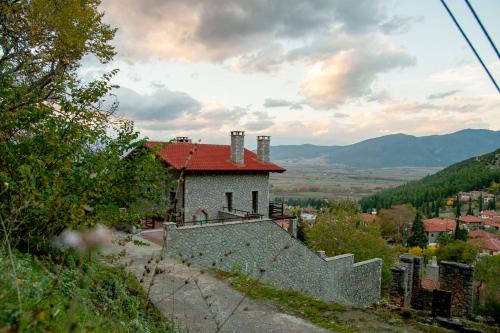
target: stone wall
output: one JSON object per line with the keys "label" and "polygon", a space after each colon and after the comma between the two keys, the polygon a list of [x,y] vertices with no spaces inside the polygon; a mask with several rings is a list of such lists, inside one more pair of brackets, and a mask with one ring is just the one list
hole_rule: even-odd
{"label": "stone wall", "polygon": [[269,208],[269,173],[241,174],[234,174],[189,174],[185,176],[185,220],[190,222],[193,216],[198,209],[206,210],[209,219],[217,219],[219,213],[226,204],[226,200],[225,193],[232,192],[233,208],[252,212],[252,191],[258,191],[258,213],[267,217]]}
{"label": "stone wall", "polygon": [[440,289],[449,291],[452,293],[451,302],[451,315],[456,316],[461,316],[470,317],[473,313],[473,292],[474,272],[474,268],[469,265],[453,262],[442,261],[440,264],[439,277]]}
{"label": "stone wall", "polygon": [[391,269],[391,282],[390,295],[392,302],[401,307],[410,307],[411,296],[412,278],[412,271],[413,269],[411,264],[401,262],[397,262]]}
{"label": "stone wall", "polygon": [[350,254],[327,258],[322,258],[271,220],[260,220],[231,222],[198,226],[177,227],[172,223],[165,223],[166,250],[168,254],[181,257],[188,261],[202,266],[216,268],[226,271],[238,271],[268,283],[279,289],[300,291],[321,299],[345,304],[362,306],[374,303],[380,299],[381,283],[381,259],[374,259],[354,264],[354,255]]}
{"label": "stone wall", "polygon": [[[433,270],[427,274],[432,277],[437,274],[439,274],[437,281],[430,279],[435,282],[435,287],[431,289],[426,289],[421,286],[421,281],[423,262],[423,258],[411,255],[400,255],[400,261],[393,266],[391,270],[391,301],[395,304],[402,307],[411,307],[417,309],[430,310],[441,315],[448,314],[454,316],[461,316],[470,317],[473,313],[473,293],[474,267],[454,262],[450,262],[442,261],[439,266],[433,261],[428,267]],[[446,302],[447,297],[451,299]],[[434,289],[437,285],[439,289]]]}

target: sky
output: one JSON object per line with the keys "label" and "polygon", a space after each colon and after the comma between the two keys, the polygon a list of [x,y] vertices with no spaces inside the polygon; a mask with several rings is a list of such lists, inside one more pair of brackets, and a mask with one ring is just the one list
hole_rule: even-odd
{"label": "sky", "polygon": [[[203,143],[228,144],[230,130],[244,130],[246,134],[246,147],[255,148],[257,135],[270,135],[272,145],[312,143],[322,145],[344,145],[388,134],[403,133],[417,136],[448,133],[467,128],[480,128],[500,130],[500,96],[438,0],[231,0],[104,0],[99,8],[105,12],[104,21],[119,29],[113,42],[118,53],[112,62],[103,65],[90,57],[83,59],[80,72],[84,81],[94,79],[115,68],[120,69],[113,82],[121,87],[114,92],[119,103],[118,116],[133,120],[141,134],[155,140],[168,140],[176,136],[186,136]],[[496,79],[500,82],[500,62],[463,0],[445,0]],[[493,39],[500,47],[500,0],[469,0]]]}

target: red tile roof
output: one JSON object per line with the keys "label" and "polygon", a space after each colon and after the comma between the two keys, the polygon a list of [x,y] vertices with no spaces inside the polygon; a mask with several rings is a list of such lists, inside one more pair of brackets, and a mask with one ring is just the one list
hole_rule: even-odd
{"label": "red tile roof", "polygon": [[489,251],[496,252],[500,251],[500,241],[496,239],[492,238],[488,239],[483,240],[483,247],[489,250]]}
{"label": "red tile roof", "polygon": [[500,228],[500,219],[485,219],[484,224],[487,225],[498,228]]}
{"label": "red tile roof", "polygon": [[421,285],[423,288],[431,290],[439,288],[436,282],[429,278],[422,278],[421,283]]}
{"label": "red tile roof", "polygon": [[376,217],[376,216],[371,214],[365,213],[361,213],[361,216],[364,222],[366,223],[370,223],[375,221]]}
{"label": "red tile roof", "polygon": [[467,223],[484,223],[485,220],[479,217],[473,216],[462,216],[458,219],[462,222]]}
{"label": "red tile roof", "polygon": [[456,223],[454,220],[450,219],[433,218],[431,219],[424,220],[424,227],[426,232],[447,232],[454,231],[455,229]]}
{"label": "red tile roof", "polygon": [[282,228],[286,230],[288,230],[289,226],[289,221],[287,220],[276,220],[275,223],[276,223]]}
{"label": "red tile roof", "polygon": [[177,170],[185,169],[191,171],[235,171],[258,172],[283,172],[287,170],[273,163],[265,163],[258,160],[256,154],[246,149],[244,151],[244,164],[241,165],[233,163],[230,158],[230,145],[224,145],[205,144],[185,143],[175,143],[155,142],[146,142],[146,147],[151,149],[161,144],[165,144],[158,153],[158,156],[165,161],[168,165]]}
{"label": "red tile roof", "polygon": [[479,229],[480,230],[473,230],[469,232],[468,233],[468,237],[471,238],[484,238],[482,239],[496,238],[496,235]]}
{"label": "red tile roof", "polygon": [[489,210],[484,210],[486,211],[482,211],[481,214],[482,215],[488,216],[488,218],[491,218],[500,217],[500,213],[496,213],[496,212]]}

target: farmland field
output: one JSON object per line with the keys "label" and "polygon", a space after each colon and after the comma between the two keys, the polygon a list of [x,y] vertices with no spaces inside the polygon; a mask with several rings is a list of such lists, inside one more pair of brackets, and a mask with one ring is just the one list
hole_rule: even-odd
{"label": "farmland field", "polygon": [[415,180],[436,172],[442,168],[430,167],[405,167],[370,169],[357,169],[339,165],[335,165],[304,163],[294,163],[278,161],[276,163],[286,168],[288,170],[282,174],[271,174],[271,197],[318,198],[324,198],[331,199],[337,197],[345,197],[352,198],[357,200],[364,196],[369,195],[390,187],[394,187],[411,180]]}

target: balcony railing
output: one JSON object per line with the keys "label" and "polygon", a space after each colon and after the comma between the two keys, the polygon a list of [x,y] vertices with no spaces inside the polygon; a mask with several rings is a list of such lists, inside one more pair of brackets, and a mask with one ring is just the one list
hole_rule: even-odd
{"label": "balcony railing", "polygon": [[190,226],[203,225],[210,224],[223,223],[240,221],[244,221],[261,219],[264,217],[260,214],[258,214],[258,216],[251,215],[245,216],[238,216],[226,218],[211,219],[195,221],[180,221],[176,222],[177,226]]}

